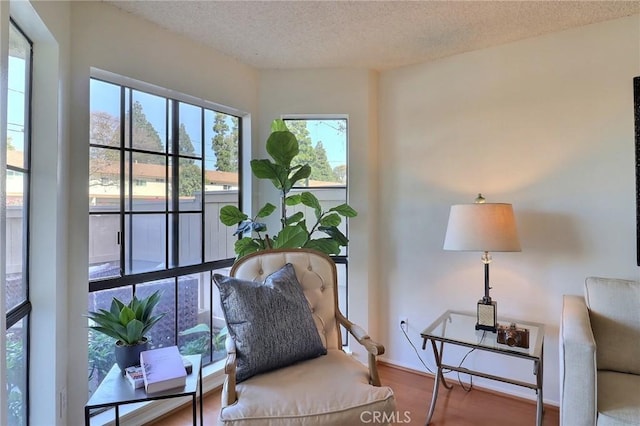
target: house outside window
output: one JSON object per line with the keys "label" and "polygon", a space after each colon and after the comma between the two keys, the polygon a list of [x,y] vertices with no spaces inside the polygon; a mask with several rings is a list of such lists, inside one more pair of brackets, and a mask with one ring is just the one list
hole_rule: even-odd
{"label": "house outside window", "polygon": [[4,417],[0,423],[11,425],[27,425],[29,421],[29,378],[27,365],[29,348],[29,323],[31,308],[29,297],[29,219],[30,177],[30,150],[31,144],[30,129],[32,58],[32,43],[15,22],[11,19],[9,33],[8,86],[7,105],[7,161],[5,174],[6,202],[6,273],[5,280],[6,302],[6,378],[7,406],[2,410]]}
{"label": "house outside window", "polygon": [[[223,359],[226,330],[217,292],[210,283],[212,273],[227,273],[235,257],[233,230],[222,225],[219,219],[219,209],[226,204],[239,205],[241,169],[242,112],[96,69],[90,82],[89,261],[89,291],[88,310],[108,309],[114,296],[126,303],[134,296],[144,297],[159,289],[163,293],[155,311],[166,315],[149,333],[151,348],[177,345],[182,354],[202,354],[204,365]],[[90,330],[89,337],[89,391],[93,391],[114,363],[112,339]]]}

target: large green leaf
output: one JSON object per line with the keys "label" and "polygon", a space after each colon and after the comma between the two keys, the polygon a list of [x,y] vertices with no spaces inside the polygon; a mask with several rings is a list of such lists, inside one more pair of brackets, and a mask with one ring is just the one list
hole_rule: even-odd
{"label": "large green leaf", "polygon": [[327,215],[325,215],[320,221],[321,226],[332,227],[338,226],[341,222],[342,221],[341,216],[336,213],[331,213]]}
{"label": "large green leaf", "polygon": [[303,165],[289,178],[289,182],[291,186],[289,189],[295,185],[298,181],[306,179],[311,175],[311,167],[308,165]]}
{"label": "large green leaf", "polygon": [[138,343],[142,339],[143,335],[143,331],[144,325],[140,320],[135,319],[127,323],[127,338],[125,343],[130,345]]}
{"label": "large green leaf", "polygon": [[301,195],[301,202],[305,205],[312,208],[317,209],[321,209],[321,207],[319,201],[315,195],[310,192],[303,192],[299,195]]}
{"label": "large green leaf", "polygon": [[285,187],[288,181],[288,169],[267,159],[263,159],[261,160],[252,160],[250,163],[253,173],[257,178],[264,179],[270,179],[274,186],[278,189]]}
{"label": "large green leaf", "polygon": [[301,198],[300,194],[296,194],[288,196],[285,199],[285,204],[288,206],[292,206],[297,205],[301,203]]}
{"label": "large green leaf", "polygon": [[334,211],[345,217],[355,217],[357,216],[357,212],[351,207],[347,204],[346,203],[329,209],[329,211]]}
{"label": "large green leaf", "polygon": [[334,240],[341,246],[348,246],[348,239],[337,227],[333,226],[326,227],[321,225],[318,230],[323,232],[330,236]]}
{"label": "large green leaf", "polygon": [[313,208],[317,219],[319,221],[322,213],[321,206],[319,201],[315,195],[309,192],[302,192],[301,195],[301,202],[306,206]]}
{"label": "large green leaf", "polygon": [[321,239],[315,239],[307,241],[304,246],[306,248],[314,249],[319,251],[330,255],[332,254],[336,255],[340,254],[340,247],[338,243],[334,240],[330,238],[323,238]]}
{"label": "large green leaf", "polygon": [[123,326],[119,326],[123,329],[119,333],[116,329],[112,328],[97,326],[90,326],[90,328],[96,331],[100,332],[117,340],[122,340],[126,339],[126,330]]}
{"label": "large green leaf", "polygon": [[264,248],[258,242],[253,239],[249,237],[245,237],[235,242],[234,248],[238,258],[242,257],[246,255],[260,250]]}
{"label": "large green leaf", "polygon": [[162,314],[150,317],[147,321],[144,322],[144,327],[142,331],[142,336],[145,336],[148,331],[159,321],[160,321],[165,314],[166,313],[162,313]]}
{"label": "large green leaf", "polygon": [[[141,314],[136,316],[139,319],[145,324],[145,328],[148,329],[154,324],[149,325],[148,323],[153,321],[151,317],[153,311],[160,300],[161,294],[159,290],[158,290],[146,298],[140,300],[134,297],[134,302],[138,302],[141,308]],[[159,317],[158,320],[166,314],[162,313]]]}
{"label": "large green leaf", "polygon": [[119,318],[121,324],[123,325],[127,325],[128,323],[136,318],[136,314],[135,313],[132,309],[127,306],[126,305],[120,313]]}
{"label": "large green leaf", "polygon": [[274,244],[274,248],[295,248],[302,247],[305,243],[307,241],[308,235],[307,231],[302,226],[298,225],[290,226],[292,225],[287,225],[273,238]]}
{"label": "large green leaf", "polygon": [[289,168],[293,159],[299,154],[299,147],[298,142],[294,134],[288,131],[277,131],[271,133],[266,143],[266,149],[268,153],[273,159],[275,163],[284,167]]}
{"label": "large green leaf", "polygon": [[229,226],[235,225],[247,219],[249,217],[239,210],[236,206],[230,205],[226,205],[220,209],[220,220],[224,225]]}
{"label": "large green leaf", "polygon": [[297,212],[292,215],[286,218],[285,223],[287,225],[295,224],[297,223],[304,218],[304,214],[301,212]]}
{"label": "large green leaf", "polygon": [[120,313],[121,311],[125,306],[125,304],[116,298],[113,298],[110,307],[110,312],[115,318],[119,318]]}
{"label": "large green leaf", "polygon": [[275,211],[276,207],[276,206],[270,203],[266,203],[259,211],[256,216],[261,218],[266,217],[273,213]]}
{"label": "large green leaf", "polygon": [[251,169],[253,173],[257,178],[264,179],[278,179],[279,171],[282,167],[278,165],[267,159],[259,159],[255,160],[251,160],[250,163]]}
{"label": "large green leaf", "polygon": [[98,325],[91,325],[90,328],[103,333],[118,340],[120,340],[126,337],[126,328],[120,323],[119,316],[113,315],[111,312],[101,309],[97,312],[89,312],[88,317]]}

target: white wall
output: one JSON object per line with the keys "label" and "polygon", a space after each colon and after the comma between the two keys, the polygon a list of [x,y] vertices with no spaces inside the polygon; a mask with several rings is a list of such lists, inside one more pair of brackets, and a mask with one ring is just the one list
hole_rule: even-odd
{"label": "white wall", "polygon": [[[364,70],[324,69],[320,70],[261,71],[260,76],[260,114],[258,143],[254,143],[254,158],[268,158],[264,145],[270,133],[270,125],[272,120],[288,114],[348,114],[348,203],[358,211],[358,217],[349,220],[349,316],[351,320],[368,329],[377,327],[378,284],[376,266],[377,233],[376,228],[377,219],[376,200],[377,185],[376,164],[377,132],[377,73]],[[270,183],[261,182],[257,204],[261,206],[268,201],[274,203],[278,196]],[[354,347],[356,357],[366,361],[366,352]]]}
{"label": "white wall", "polygon": [[[86,349],[87,341],[86,315],[87,303],[88,203],[89,80],[90,68],[94,67],[234,108],[255,115],[257,110],[258,77],[255,70],[232,59],[140,19],[102,2],[71,2],[72,49],[72,85],[71,157],[69,165],[71,177],[70,223],[74,224],[70,232],[69,265],[69,319],[70,350],[69,361],[75,371],[86,371],[87,357]],[[87,399],[87,385],[86,374],[69,375],[69,424],[81,424],[84,405]]]}
{"label": "white wall", "polygon": [[[380,198],[381,282],[386,286],[381,298],[388,301],[380,331],[387,344],[387,361],[418,369],[423,368],[398,330],[398,317],[408,315],[410,335],[416,346],[422,342],[419,333],[446,309],[473,310],[483,293],[483,271],[479,253],[445,252],[442,248],[450,204],[472,202],[479,191],[491,202],[513,203],[522,244],[522,253],[493,253],[491,296],[498,301],[498,314],[546,323],[544,400],[558,404],[558,327],[563,293],[581,294],[585,276],[593,275],[638,279],[635,242],[634,136],[632,78],[640,74],[640,15],[629,17],[381,73],[380,84]],[[464,363],[470,368],[479,367],[531,380],[531,369],[473,354]],[[533,392],[500,384],[481,382],[498,389],[534,397]]]}

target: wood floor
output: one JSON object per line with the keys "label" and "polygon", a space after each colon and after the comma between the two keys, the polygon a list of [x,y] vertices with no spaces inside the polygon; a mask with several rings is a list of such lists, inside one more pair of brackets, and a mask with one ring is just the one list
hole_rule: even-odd
{"label": "wood floor", "polygon": [[[475,388],[468,393],[457,384],[450,390],[440,388],[435,412],[431,424],[437,426],[510,426],[535,425],[536,409],[534,402]],[[379,372],[383,384],[391,387],[394,391],[398,411],[403,422],[396,424],[424,425],[433,388],[433,379],[429,376],[380,363]],[[192,426],[191,405],[153,422],[154,426]],[[204,425],[215,425],[220,406],[220,390],[204,395]],[[557,407],[545,406],[543,426],[559,425],[559,412]]]}

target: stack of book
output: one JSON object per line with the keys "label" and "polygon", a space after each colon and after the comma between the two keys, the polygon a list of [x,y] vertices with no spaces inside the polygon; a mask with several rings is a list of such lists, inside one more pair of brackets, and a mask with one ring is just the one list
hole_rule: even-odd
{"label": "stack of book", "polygon": [[144,386],[143,373],[141,366],[133,366],[125,368],[125,376],[133,388],[134,389],[140,388]]}
{"label": "stack of book", "polygon": [[177,346],[170,346],[141,352],[140,356],[140,360],[144,386],[147,393],[154,393],[166,390],[185,386],[187,373],[183,359],[179,351]]}

